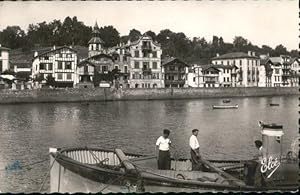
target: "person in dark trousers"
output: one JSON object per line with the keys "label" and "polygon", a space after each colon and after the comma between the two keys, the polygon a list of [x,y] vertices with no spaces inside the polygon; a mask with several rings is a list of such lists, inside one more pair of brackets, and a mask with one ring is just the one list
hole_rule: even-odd
{"label": "person in dark trousers", "polygon": [[199,130],[197,129],[193,129],[192,132],[192,134],[189,141],[189,145],[191,149],[191,153],[192,169],[193,170],[195,171],[203,169],[202,168],[201,159],[200,150],[200,146],[197,137]]}
{"label": "person in dark trousers", "polygon": [[164,129],[163,131],[163,135],[158,138],[156,142],[155,152],[158,157],[158,169],[165,170],[169,170],[171,169],[171,165],[170,150],[171,141],[169,138],[170,132],[168,129]]}
{"label": "person in dark trousers", "polygon": [[264,158],[266,158],[266,152],[264,148],[263,147],[262,141],[258,140],[257,140],[254,142],[257,149],[258,149],[258,153],[254,156],[254,159],[247,163],[247,173],[248,171],[247,178],[247,183],[248,185],[263,186],[265,185],[265,182],[262,174],[260,170],[261,166],[261,163]]}

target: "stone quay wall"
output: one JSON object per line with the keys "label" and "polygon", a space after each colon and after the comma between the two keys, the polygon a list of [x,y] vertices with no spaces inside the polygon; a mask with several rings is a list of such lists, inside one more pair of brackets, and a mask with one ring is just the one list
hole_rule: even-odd
{"label": "stone quay wall", "polygon": [[238,87],[233,88],[167,88],[145,89],[121,89],[105,88],[83,89],[74,88],[58,89],[44,89],[22,90],[0,90],[0,104],[23,103],[27,103],[72,102],[106,101],[136,100],[159,100],[182,99],[220,98],[241,97],[279,96],[290,95],[299,95],[299,87],[276,87],[278,88],[270,87],[250,87],[246,88]]}

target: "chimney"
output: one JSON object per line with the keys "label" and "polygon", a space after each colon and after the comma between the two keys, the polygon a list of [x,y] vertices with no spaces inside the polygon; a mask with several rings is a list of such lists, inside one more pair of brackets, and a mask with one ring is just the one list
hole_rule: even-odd
{"label": "chimney", "polygon": [[248,56],[253,56],[251,54],[253,53],[250,51],[248,51]]}
{"label": "chimney", "polygon": [[71,45],[68,47],[72,49],[72,45]]}
{"label": "chimney", "polygon": [[56,48],[55,44],[53,47],[53,50],[57,49]]}
{"label": "chimney", "polygon": [[216,57],[219,57],[219,53],[216,53]]}
{"label": "chimney", "polygon": [[0,48],[2,46],[0,43]]}
{"label": "chimney", "polygon": [[252,55],[255,56],[255,52],[253,50]]}
{"label": "chimney", "polygon": [[36,50],[34,53],[34,57],[37,57],[38,56],[38,52]]}

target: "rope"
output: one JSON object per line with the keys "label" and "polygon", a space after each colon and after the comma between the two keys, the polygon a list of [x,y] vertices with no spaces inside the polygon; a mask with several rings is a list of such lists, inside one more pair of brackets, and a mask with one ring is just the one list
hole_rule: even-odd
{"label": "rope", "polygon": [[[40,161],[39,161],[29,164],[21,166],[20,167],[21,170],[20,171],[24,170],[25,169],[21,169],[27,167],[41,163],[42,163],[48,160],[49,159],[45,159]],[[0,169],[0,171],[7,171],[7,169],[3,168],[5,169]]]}
{"label": "rope", "polygon": [[126,175],[122,175],[114,179],[105,186],[104,185],[104,189],[103,187],[99,192],[101,192],[111,185],[118,180],[125,176]]}
{"label": "rope", "polygon": [[44,179],[41,186],[39,190],[40,193],[41,191],[42,190],[46,180],[48,176],[49,175],[52,168],[56,160],[56,155],[51,165],[49,170],[44,178]]}

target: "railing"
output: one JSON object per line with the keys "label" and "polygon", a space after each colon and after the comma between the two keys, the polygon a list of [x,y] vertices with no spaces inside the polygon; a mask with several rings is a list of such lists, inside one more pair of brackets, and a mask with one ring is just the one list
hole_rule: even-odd
{"label": "railing", "polygon": [[178,70],[171,70],[165,69],[165,73],[170,73],[179,74],[177,73],[184,74],[185,72],[184,68],[182,71],[182,69]]}
{"label": "railing", "polygon": [[165,84],[185,84],[186,80],[165,80]]}
{"label": "railing", "polygon": [[151,74],[152,71],[151,68],[143,68],[142,70],[144,74]]}

